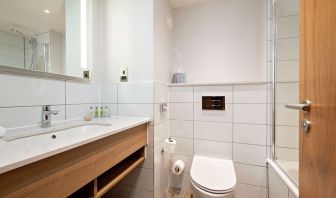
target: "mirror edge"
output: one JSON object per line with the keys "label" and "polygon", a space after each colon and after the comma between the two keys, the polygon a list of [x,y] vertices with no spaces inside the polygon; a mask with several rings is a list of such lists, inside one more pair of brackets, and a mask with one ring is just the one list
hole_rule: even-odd
{"label": "mirror edge", "polygon": [[46,79],[61,80],[69,81],[74,82],[83,83],[87,83],[87,84],[91,82],[90,79],[83,78],[70,76],[59,74],[49,73],[37,71],[28,70],[0,65],[0,74],[4,74],[20,76],[27,77],[33,77]]}

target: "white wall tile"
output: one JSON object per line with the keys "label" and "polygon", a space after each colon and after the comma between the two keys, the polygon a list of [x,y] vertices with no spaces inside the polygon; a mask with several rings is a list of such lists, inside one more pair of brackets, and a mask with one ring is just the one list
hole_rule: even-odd
{"label": "white wall tile", "polygon": [[257,144],[258,145],[266,145],[266,125],[261,125],[241,124],[234,124],[233,129],[233,141],[237,143]]}
{"label": "white wall tile", "polygon": [[271,103],[267,104],[266,105],[266,110],[267,108],[266,112],[267,110],[266,114],[267,116],[266,121],[267,125],[272,125],[273,123],[273,116],[274,118],[273,113],[273,108]]}
{"label": "white wall tile", "polygon": [[243,164],[234,163],[237,178],[237,182],[240,183],[248,184],[257,186],[266,187],[267,170],[266,167],[255,166]]}
{"label": "white wall tile", "polygon": [[171,137],[177,141],[175,149],[175,154],[182,155],[187,155],[192,156],[194,153],[193,143],[193,139],[185,138],[175,137]]}
{"label": "white wall tile", "polygon": [[276,121],[276,125],[297,126],[299,125],[299,112],[295,110],[285,108],[285,104],[276,104],[275,109],[276,107],[275,111],[277,112]]}
{"label": "white wall tile", "polygon": [[232,123],[228,123],[210,122],[194,122],[194,138],[197,139],[220,141],[232,142]]}
{"label": "white wall tile", "polygon": [[266,104],[234,104],[234,108],[233,106],[234,111],[233,116],[234,114],[234,123],[241,123],[260,124],[266,124]]}
{"label": "white wall tile", "polygon": [[212,157],[222,158],[227,159],[232,159],[232,143],[222,142],[211,141],[203,140],[199,140],[195,139],[194,142],[194,154],[197,155]]}
{"label": "white wall tile", "polygon": [[164,139],[168,138],[169,134],[169,122],[167,121],[165,121],[159,124],[154,125],[154,146],[156,146],[161,143]]}
{"label": "white wall tile", "polygon": [[154,102],[157,103],[162,103],[166,102],[165,103],[169,102],[169,89],[168,85],[167,85],[160,83],[155,83],[154,86]]}
{"label": "white wall tile", "polygon": [[299,161],[299,151],[298,149],[294,149],[281,147],[276,147],[275,152],[276,157],[280,160],[291,161]]}
{"label": "white wall tile", "polygon": [[169,103],[170,108],[169,109],[169,113],[170,119],[181,120],[193,120],[193,103]]}
{"label": "white wall tile", "polygon": [[116,104],[107,104],[101,103],[100,105],[104,107],[104,108],[107,107],[108,107],[109,112],[109,116],[118,116],[118,105]]}
{"label": "white wall tile", "polygon": [[[35,106],[31,107],[20,107],[4,108],[0,108],[0,126],[7,128],[11,128],[30,125],[35,125],[40,123],[41,119],[41,106]],[[56,115],[52,115],[51,120],[54,121],[64,120],[65,118],[65,107],[64,105],[61,105],[57,106],[52,106],[51,109],[54,110],[58,110],[60,114]]]}
{"label": "white wall tile", "polygon": [[66,105],[66,118],[68,119],[83,118],[85,116],[89,115],[90,109],[90,107],[93,107],[93,111],[94,110],[96,106],[100,108],[98,105],[99,104],[76,104],[72,105]]}
{"label": "white wall tile", "polygon": [[139,117],[144,117],[153,118],[153,113],[154,109],[153,108],[153,104],[118,104],[118,115],[120,116]]}
{"label": "white wall tile", "polygon": [[238,144],[234,143],[233,146],[233,158],[234,162],[242,163],[246,164],[262,166],[265,166],[266,162],[266,146],[251,145],[243,144]]}
{"label": "white wall tile", "polygon": [[169,90],[169,102],[193,102],[193,86],[185,86],[181,87],[170,87]]}
{"label": "white wall tile", "polygon": [[114,104],[118,102],[118,84],[116,83],[101,83],[100,86],[100,102],[103,103],[112,103]]}
{"label": "white wall tile", "polygon": [[0,39],[1,43],[2,43],[12,46],[20,48],[24,48],[23,38],[10,33],[8,33],[4,31],[0,31]]}
{"label": "white wall tile", "polygon": [[121,183],[132,186],[141,188],[145,190],[152,191],[154,190],[154,173],[152,169],[141,168],[137,168],[134,170],[121,181]]}
{"label": "white wall tile", "polygon": [[233,102],[236,103],[266,103],[266,96],[267,88],[267,84],[253,84],[251,85],[234,85],[234,97]]}
{"label": "white wall tile", "polygon": [[202,110],[202,103],[194,103],[194,120],[200,121],[219,122],[232,122],[232,104],[228,104],[228,102],[225,106],[225,110],[224,111],[220,110],[216,111],[208,110]]}
{"label": "white wall tile", "polygon": [[276,75],[276,81],[279,82],[290,82],[294,81],[298,82],[299,80],[299,60],[285,60],[283,61],[277,61],[277,63],[276,70],[277,68]]}
{"label": "white wall tile", "polygon": [[91,103],[91,104],[95,103],[99,103],[99,84],[95,83],[87,84],[82,83],[66,82],[66,103],[69,104],[80,104]]}
{"label": "white wall tile", "polygon": [[298,0],[277,0],[276,5],[276,15],[277,17],[293,15],[299,14],[299,8],[300,1]]}
{"label": "white wall tile", "polygon": [[276,142],[276,146],[282,147],[293,148],[299,148],[299,127],[280,126],[276,126],[275,131],[276,129],[276,136],[275,138]]}
{"label": "white wall tile", "polygon": [[152,82],[136,83],[130,82],[132,83],[119,83],[118,86],[118,103],[122,104],[125,103],[138,103],[136,104],[143,103],[154,103],[154,85]]}
{"label": "white wall tile", "polygon": [[289,83],[277,83],[276,86],[276,103],[279,104],[287,104],[292,103],[290,104],[295,104],[299,103],[299,83],[297,82],[293,82]]}
{"label": "white wall tile", "polygon": [[193,121],[186,121],[174,120],[170,120],[169,123],[169,130],[170,136],[180,137],[189,138],[193,138]]}
{"label": "white wall tile", "polygon": [[267,146],[266,150],[267,154],[267,158],[271,159],[273,156],[273,150],[272,146]]}
{"label": "white wall tile", "polygon": [[285,17],[277,18],[276,24],[277,26],[277,35],[276,33],[277,39],[293,37],[298,37],[299,35],[299,31],[300,27],[299,22],[299,15],[293,15]]}
{"label": "white wall tile", "polygon": [[232,98],[232,85],[221,85],[216,86],[195,86],[194,89],[194,102],[202,102],[202,96],[225,96],[225,103],[232,103],[233,99]]}
{"label": "white wall tile", "polygon": [[99,108],[102,106],[105,110],[105,106],[107,106],[109,111],[109,115],[112,116],[117,116],[117,104],[101,104],[101,106],[98,104],[75,104],[71,105],[66,105],[66,119],[73,119],[77,118],[81,119],[85,116],[88,116],[90,111],[90,107],[93,107],[94,110],[96,106],[97,107]]}
{"label": "white wall tile", "polygon": [[267,146],[272,146],[273,132],[273,127],[271,125],[267,125],[267,133],[266,131],[267,137]]}
{"label": "white wall tile", "polygon": [[[267,196],[267,192],[266,188],[259,187],[257,186],[242,184],[238,183],[236,186],[235,193],[235,198],[266,198]],[[281,197],[284,198],[286,197]]]}
{"label": "white wall tile", "polygon": [[0,74],[0,88],[1,96],[0,107],[21,106],[51,105],[65,104],[65,81],[50,80],[33,78],[7,75]]}
{"label": "white wall tile", "polygon": [[277,40],[277,44],[276,48],[277,52],[277,60],[288,60],[299,59],[299,39],[297,38],[290,38],[288,39],[283,39]]}

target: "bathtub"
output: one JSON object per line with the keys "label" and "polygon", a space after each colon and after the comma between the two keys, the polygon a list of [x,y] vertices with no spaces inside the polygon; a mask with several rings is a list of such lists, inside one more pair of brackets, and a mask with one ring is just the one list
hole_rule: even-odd
{"label": "bathtub", "polygon": [[[280,179],[283,185],[287,188],[288,188],[288,193],[289,191],[293,194],[288,196],[290,197],[294,196],[296,198],[300,197],[299,196],[298,182],[299,174],[299,163],[294,161],[279,161],[275,162],[275,161],[271,159],[267,159],[268,164],[268,168],[272,168],[273,170],[277,175]],[[280,166],[278,163],[281,163],[281,168]]]}

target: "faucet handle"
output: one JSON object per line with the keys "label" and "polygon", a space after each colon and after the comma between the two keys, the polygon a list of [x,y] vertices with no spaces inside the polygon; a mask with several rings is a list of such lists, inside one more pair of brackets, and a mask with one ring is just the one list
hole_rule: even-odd
{"label": "faucet handle", "polygon": [[50,111],[51,107],[51,105],[42,105],[42,111]]}
{"label": "faucet handle", "polygon": [[43,105],[42,108],[42,113],[47,114],[51,114],[56,115],[60,112],[57,110],[53,110],[52,112],[51,108],[51,105]]}

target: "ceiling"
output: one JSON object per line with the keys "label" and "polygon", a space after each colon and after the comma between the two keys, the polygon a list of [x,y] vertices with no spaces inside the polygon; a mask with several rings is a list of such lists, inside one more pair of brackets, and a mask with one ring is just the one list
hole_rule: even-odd
{"label": "ceiling", "polygon": [[178,8],[190,5],[201,2],[205,1],[209,1],[207,0],[170,0],[170,1],[172,8]]}
{"label": "ceiling", "polygon": [[[65,33],[65,13],[64,0],[1,0],[0,13],[0,27],[7,30],[14,29],[19,31],[28,36],[34,34],[43,32],[48,31],[52,29],[60,33]],[[43,11],[46,9],[50,11],[49,15]]]}

